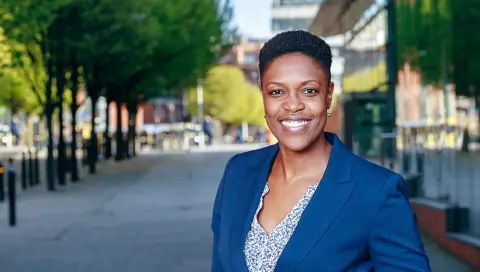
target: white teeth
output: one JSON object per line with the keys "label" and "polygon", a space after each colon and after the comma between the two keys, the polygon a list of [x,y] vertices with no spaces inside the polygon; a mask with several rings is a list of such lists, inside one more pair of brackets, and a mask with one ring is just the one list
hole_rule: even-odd
{"label": "white teeth", "polygon": [[301,121],[281,121],[282,125],[293,128],[298,127],[300,127],[307,124],[309,122],[304,120],[303,120]]}

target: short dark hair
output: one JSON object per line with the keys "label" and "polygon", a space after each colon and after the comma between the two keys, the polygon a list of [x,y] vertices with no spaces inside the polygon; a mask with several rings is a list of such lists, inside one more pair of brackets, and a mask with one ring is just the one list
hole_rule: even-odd
{"label": "short dark hair", "polygon": [[268,65],[276,58],[289,53],[302,53],[312,58],[324,68],[328,73],[329,81],[331,77],[331,72],[330,72],[332,60],[331,48],[324,40],[306,31],[300,30],[293,30],[280,33],[275,36],[265,43],[259,54],[259,68],[260,76],[262,76]]}

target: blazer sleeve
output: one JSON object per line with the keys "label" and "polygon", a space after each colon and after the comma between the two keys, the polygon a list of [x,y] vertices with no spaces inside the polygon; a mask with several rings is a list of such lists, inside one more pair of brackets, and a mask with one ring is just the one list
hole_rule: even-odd
{"label": "blazer sleeve", "polygon": [[416,218],[408,200],[406,183],[403,178],[398,174],[393,174],[384,185],[380,195],[380,202],[370,232],[369,243],[370,253],[376,272],[404,272],[408,271],[413,272],[431,272],[428,258],[424,250],[423,244],[419,233],[417,229]]}
{"label": "blazer sleeve", "polygon": [[211,227],[213,234],[212,262],[211,272],[222,272],[224,271],[221,264],[219,257],[218,250],[218,243],[220,227],[221,219],[221,213],[225,183],[226,176],[229,168],[233,159],[237,155],[231,157],[227,163],[221,180],[219,185],[217,191],[214,203],[213,211],[212,216]]}

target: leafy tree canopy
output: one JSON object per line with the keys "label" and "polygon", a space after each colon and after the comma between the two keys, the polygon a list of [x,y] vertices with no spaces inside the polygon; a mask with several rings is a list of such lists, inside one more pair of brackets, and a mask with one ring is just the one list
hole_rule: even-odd
{"label": "leafy tree canopy", "polygon": [[[225,123],[240,124],[245,121],[250,124],[262,127],[267,127],[263,115],[263,104],[261,94],[256,86],[246,81],[242,71],[235,67],[227,65],[219,65],[210,69],[208,73],[203,86],[204,90],[204,108],[205,114],[208,114]],[[192,115],[197,115],[197,90],[193,88],[189,90],[188,99],[189,110]]]}
{"label": "leafy tree canopy", "polygon": [[477,72],[480,68],[480,53],[478,49],[480,45],[480,36],[476,34],[480,23],[480,0],[421,0],[417,1],[403,0],[396,0],[397,6],[397,34],[399,66],[406,62],[419,70],[425,83],[431,83],[441,85],[448,82],[455,84],[457,94],[472,96],[471,89],[480,92],[480,76]]}

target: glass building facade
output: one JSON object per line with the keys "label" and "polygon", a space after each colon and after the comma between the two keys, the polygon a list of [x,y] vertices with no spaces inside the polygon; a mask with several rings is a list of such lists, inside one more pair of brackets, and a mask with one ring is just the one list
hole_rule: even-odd
{"label": "glass building facade", "polygon": [[274,34],[285,31],[292,30],[307,30],[311,24],[317,12],[319,7],[323,0],[274,0],[272,4],[272,16],[271,29]]}

